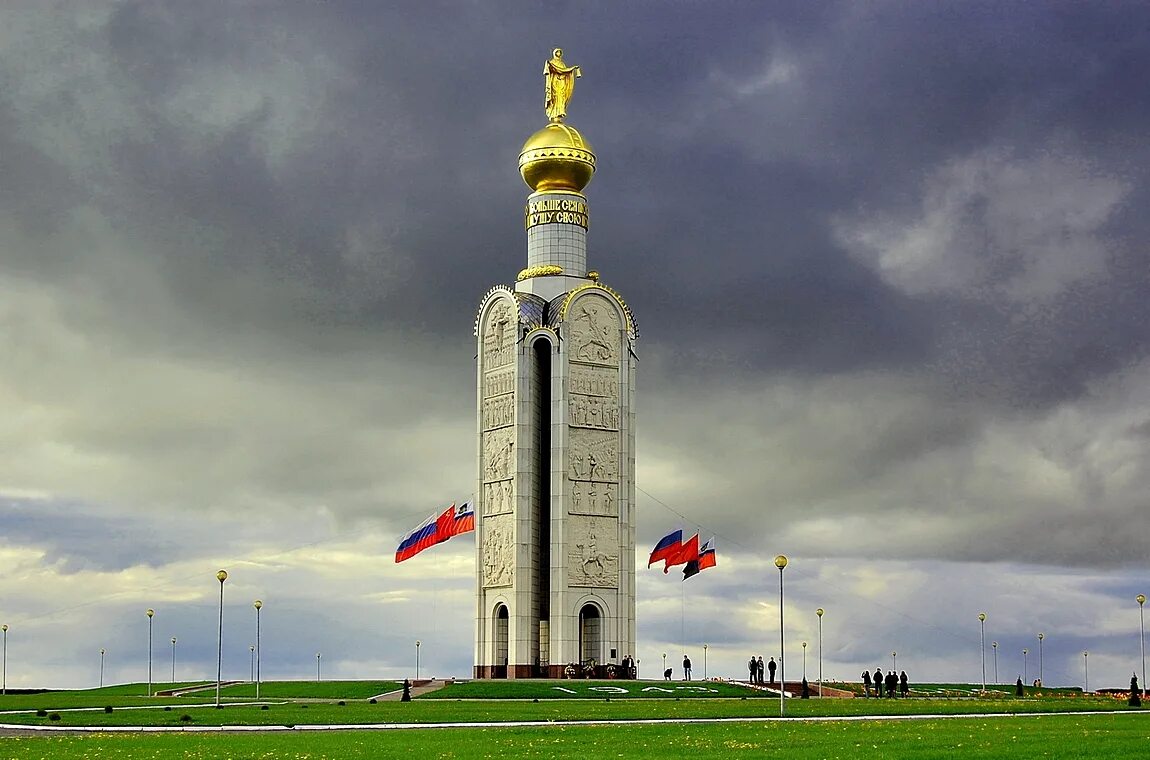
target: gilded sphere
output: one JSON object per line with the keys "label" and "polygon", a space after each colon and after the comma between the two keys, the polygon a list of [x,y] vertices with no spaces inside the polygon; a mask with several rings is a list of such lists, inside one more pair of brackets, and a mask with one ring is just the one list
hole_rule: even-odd
{"label": "gilded sphere", "polygon": [[579,192],[590,182],[595,170],[596,158],[590,145],[574,127],[561,123],[550,123],[526,140],[519,158],[520,173],[526,183],[536,192],[559,190]]}
{"label": "gilded sphere", "polygon": [[1142,594],[1138,594],[1136,597],[1136,601],[1138,602],[1140,606],[1144,604],[1146,600],[1146,596]]}
{"label": "gilded sphere", "polygon": [[216,577],[222,585],[227,578],[229,573],[222,569],[217,572]]}
{"label": "gilded sphere", "polygon": [[787,566],[788,562],[788,558],[784,555],[777,555],[774,561],[775,566],[781,570]]}

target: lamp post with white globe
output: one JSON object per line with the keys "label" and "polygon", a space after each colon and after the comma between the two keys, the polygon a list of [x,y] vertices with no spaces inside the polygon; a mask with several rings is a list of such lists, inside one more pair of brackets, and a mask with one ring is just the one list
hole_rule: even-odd
{"label": "lamp post with white globe", "polygon": [[1039,676],[1038,680],[1040,685],[1043,683],[1043,649],[1044,633],[1038,632],[1037,637],[1039,644]]}
{"label": "lamp post with white globe", "polygon": [[152,664],[153,642],[153,618],[155,613],[154,609],[146,609],[146,615],[148,619],[148,697],[152,696]]}
{"label": "lamp post with white globe", "polygon": [[1146,596],[1140,593],[1135,597],[1139,605],[1140,631],[1141,660],[1142,662],[1142,689],[1143,695],[1147,694],[1146,673],[1146,663],[1144,630],[1143,607],[1146,601]]}
{"label": "lamp post with white globe", "polygon": [[256,612],[256,633],[255,656],[255,693],[256,699],[259,699],[260,692],[261,672],[261,642],[260,619],[260,614],[263,604],[259,598],[253,602],[253,606]]}
{"label": "lamp post with white globe", "polygon": [[985,656],[985,626],[986,614],[980,612],[978,615],[978,619],[980,623],[980,631],[982,671],[982,691],[986,692],[986,679]]}

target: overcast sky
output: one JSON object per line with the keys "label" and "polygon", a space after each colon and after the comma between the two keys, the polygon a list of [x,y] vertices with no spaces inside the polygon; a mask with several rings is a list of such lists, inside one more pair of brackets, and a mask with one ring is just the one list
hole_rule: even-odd
{"label": "overcast sky", "polygon": [[657,538],[677,526],[717,536],[719,566],[685,583],[653,569],[638,575],[639,666],[708,649],[708,675],[740,676],[751,653],[778,657],[778,553],[786,553],[788,675],[796,674],[805,638],[816,678],[816,607],[824,607],[824,675],[845,680],[897,658],[912,680],[981,680],[979,612],[986,611],[987,679],[997,640],[999,680],[1037,675],[1037,632],[1043,631],[1045,682],[1081,686],[1086,649],[1092,686],[1123,686],[1139,663],[1137,592],[1150,593],[1150,89],[1150,9],[1140,2],[396,2],[5,2],[0,40],[0,622],[8,623],[8,686],[94,686],[104,646],[107,682],[147,678],[147,608],[154,608],[155,679],[169,680],[174,635],[178,678],[214,678],[219,568],[225,567],[225,677],[247,678],[256,597],[263,599],[263,675],[278,678],[326,677],[401,677],[412,673],[419,638],[422,674],[469,676],[473,650],[474,538],[463,536],[396,567],[396,539],[433,511],[470,497],[474,479],[474,313],[483,294],[527,266],[517,152],[544,122],[542,65],[555,45],[583,70],[568,115],[596,148],[588,260],[633,308],[641,331],[638,397],[638,566]]}

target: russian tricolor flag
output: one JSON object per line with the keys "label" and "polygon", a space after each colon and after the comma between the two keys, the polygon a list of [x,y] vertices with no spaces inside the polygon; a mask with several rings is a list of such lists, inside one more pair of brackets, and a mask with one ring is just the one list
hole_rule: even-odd
{"label": "russian tricolor flag", "polygon": [[682,543],[682,529],[671,532],[661,539],[651,553],[649,560],[648,567],[660,560],[668,560],[672,558],[680,551]]}
{"label": "russian tricolor flag", "polygon": [[474,513],[473,504],[469,501],[457,507],[454,503],[439,515],[433,514],[417,527],[402,538],[396,551],[395,562],[398,563],[411,558],[425,549],[447,540],[453,536],[468,532],[474,531]]}

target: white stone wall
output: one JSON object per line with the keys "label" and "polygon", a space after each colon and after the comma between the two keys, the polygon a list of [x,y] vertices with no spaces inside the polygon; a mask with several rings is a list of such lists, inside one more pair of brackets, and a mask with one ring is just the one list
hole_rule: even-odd
{"label": "white stone wall", "polygon": [[[578,224],[553,222],[534,226],[527,230],[527,266],[556,265],[562,267],[566,274],[582,278],[586,273],[587,230]],[[576,198],[585,203],[586,199],[582,195],[566,192],[542,193],[532,194],[529,201],[564,200]]]}
{"label": "white stone wall", "polygon": [[634,363],[630,350],[626,313],[613,295],[604,289],[593,287],[582,290],[568,305],[563,325],[559,361],[561,392],[555,396],[560,445],[553,453],[553,478],[560,485],[552,515],[552,565],[551,640],[552,662],[576,662],[581,661],[579,613],[589,603],[600,609],[600,650],[594,655],[599,662],[620,661],[624,655],[634,653],[635,578],[634,573]]}

